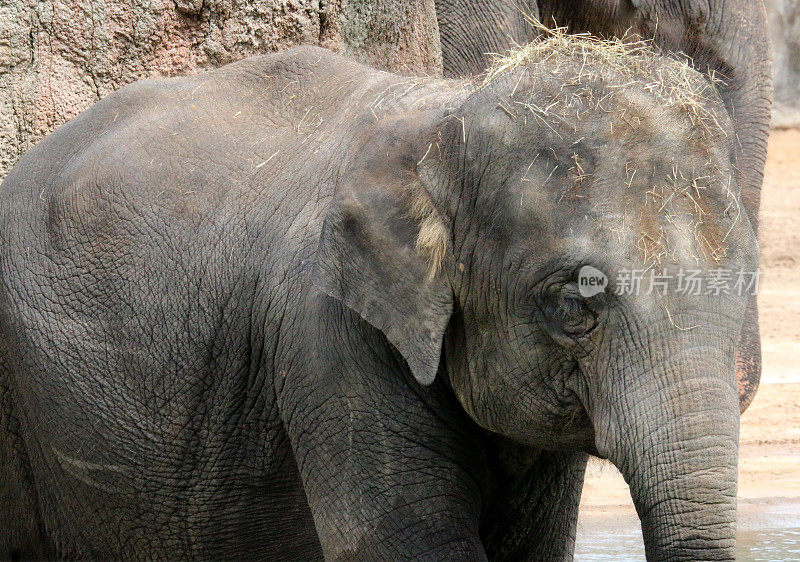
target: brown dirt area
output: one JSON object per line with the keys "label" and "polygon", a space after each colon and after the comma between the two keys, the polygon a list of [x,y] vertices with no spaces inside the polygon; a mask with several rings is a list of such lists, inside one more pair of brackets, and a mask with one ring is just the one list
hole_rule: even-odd
{"label": "brown dirt area", "polygon": [[[800,226],[800,130],[773,131],[770,137],[761,212],[761,246],[762,254],[759,299],[763,355],[762,382],[754,401],[741,419],[739,474],[739,530],[751,528],[770,529],[768,517],[765,524],[763,512],[778,509],[794,514],[800,528],[800,360]],[[621,524],[635,516],[627,487],[616,469],[607,463],[593,461],[590,465],[581,506],[581,528]]]}

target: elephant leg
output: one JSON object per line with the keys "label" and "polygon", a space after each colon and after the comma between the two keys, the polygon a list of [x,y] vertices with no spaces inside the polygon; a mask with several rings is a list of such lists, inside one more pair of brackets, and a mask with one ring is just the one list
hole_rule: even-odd
{"label": "elephant leg", "polygon": [[0,341],[0,468],[0,548],[0,560],[31,560],[52,558],[47,547],[47,542],[41,521],[24,442],[20,432],[18,419],[14,412],[15,397],[12,385],[8,357]]}
{"label": "elephant leg", "polygon": [[[515,462],[501,462],[495,480],[497,487],[483,516],[482,537],[490,560],[571,560],[573,556],[579,505],[588,455],[578,452],[556,451],[531,451],[532,460],[515,467]],[[509,448],[517,448],[510,456],[517,459],[526,454],[521,446],[502,445],[504,459],[509,459]]]}
{"label": "elephant leg", "polygon": [[[486,560],[479,534],[482,477],[475,475],[474,464],[483,457],[472,442],[457,433],[465,427],[476,428],[458,408],[453,397],[447,397],[441,377],[422,393],[399,354],[390,347],[384,336],[336,301],[325,299],[329,304],[313,315],[324,325],[320,334],[307,334],[309,349],[301,355],[302,363],[288,366],[285,386],[279,390],[279,407],[287,430],[326,559],[385,560],[418,559]],[[437,390],[442,403],[432,404],[436,399]]]}

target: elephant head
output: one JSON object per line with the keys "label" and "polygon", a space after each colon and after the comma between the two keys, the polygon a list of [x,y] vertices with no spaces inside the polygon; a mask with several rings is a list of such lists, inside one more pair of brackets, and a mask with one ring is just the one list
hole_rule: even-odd
{"label": "elephant head", "polygon": [[[484,2],[472,2],[468,0],[436,0],[445,76],[469,75],[481,72],[490,60],[489,53],[501,53],[515,43],[522,44],[535,38],[541,30],[531,23],[535,17],[549,26],[565,26],[572,32],[590,32],[598,36],[637,37],[649,40],[666,52],[685,53],[697,71],[719,78],[715,83],[731,119],[730,133],[736,140],[731,150],[735,161],[735,172],[743,203],[754,229],[758,232],[758,216],[769,125],[772,90],[770,43],[763,0],[708,1],[690,0],[495,0]],[[737,371],[741,412],[747,407],[755,396],[761,372],[761,351],[756,297],[752,295],[748,303],[746,324],[737,347]]]}
{"label": "elephant head", "polygon": [[[729,559],[734,545],[739,403],[734,358],[748,297],[730,289],[713,293],[681,290],[681,271],[752,271],[757,265],[757,243],[734,178],[727,112],[711,83],[686,65],[658,55],[647,47],[558,36],[526,47],[501,61],[471,93],[453,93],[449,110],[410,110],[398,118],[378,125],[339,193],[324,226],[319,251],[321,287],[385,334],[421,384],[429,384],[439,373],[467,412],[483,428],[536,448],[583,450],[612,460],[626,477],[641,519],[648,553],[658,559]],[[581,290],[581,276],[587,272],[608,281],[592,291]],[[637,292],[628,289],[623,272],[648,272]]]}

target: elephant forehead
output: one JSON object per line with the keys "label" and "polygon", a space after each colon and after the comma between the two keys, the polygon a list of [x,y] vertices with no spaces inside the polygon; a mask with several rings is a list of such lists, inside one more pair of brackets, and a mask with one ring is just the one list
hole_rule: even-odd
{"label": "elephant forehead", "polygon": [[546,38],[499,57],[487,73],[482,94],[471,107],[494,107],[492,112],[476,112],[475,139],[475,148],[488,145],[479,135],[491,139],[491,146],[504,146],[495,152],[496,166],[487,168],[509,180],[510,200],[518,214],[514,225],[539,236],[550,234],[556,239],[603,241],[628,255],[633,253],[646,265],[668,258],[719,261],[725,259],[731,231],[743,217],[737,189],[731,177],[730,121],[713,83],[683,61],[669,58],[645,43],[628,44],[548,30]]}
{"label": "elephant forehead", "polygon": [[[498,103],[496,114],[500,111],[536,135],[543,134],[576,143],[586,140],[607,144],[625,144],[630,150],[672,147],[679,153],[689,150],[701,155],[717,151],[724,152],[728,149],[730,124],[723,105],[707,100],[665,100],[659,93],[660,89],[643,82],[631,82],[621,85],[588,79],[577,84],[548,77],[542,80],[533,80],[509,98]],[[671,144],[667,145],[663,141],[668,139]]]}
{"label": "elephant forehead", "polygon": [[731,233],[740,221],[744,221],[743,209],[724,150],[701,150],[688,129],[677,127],[664,129],[651,123],[641,123],[629,135],[621,133],[618,139],[587,139],[542,147],[529,159],[521,162],[515,177],[510,181],[512,209],[517,209],[518,222],[532,226],[538,237],[549,232],[555,239],[576,241],[582,239],[592,241],[591,245],[616,246],[624,254],[634,255],[645,266],[667,259],[678,260],[685,258],[718,262],[724,259],[732,242]]}

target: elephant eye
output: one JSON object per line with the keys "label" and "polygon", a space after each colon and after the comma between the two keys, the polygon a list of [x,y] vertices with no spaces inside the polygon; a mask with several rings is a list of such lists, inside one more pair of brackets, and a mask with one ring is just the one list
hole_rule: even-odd
{"label": "elephant eye", "polygon": [[547,300],[544,311],[549,321],[560,331],[571,336],[583,335],[591,331],[597,324],[596,315],[586,304],[582,297],[568,286],[551,295]]}

